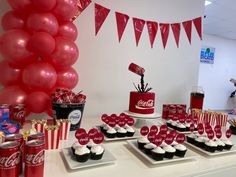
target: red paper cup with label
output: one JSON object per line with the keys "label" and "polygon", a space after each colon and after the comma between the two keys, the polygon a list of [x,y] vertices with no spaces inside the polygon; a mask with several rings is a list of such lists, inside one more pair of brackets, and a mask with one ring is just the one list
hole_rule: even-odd
{"label": "red paper cup with label", "polygon": [[97,132],[94,136],[93,138],[93,142],[96,144],[101,144],[104,140],[104,136],[101,132]]}
{"label": "red paper cup with label", "polygon": [[201,136],[204,132],[204,127],[202,123],[199,123],[197,127],[198,128],[198,132]]}
{"label": "red paper cup with label", "polygon": [[171,134],[167,134],[165,140],[166,144],[171,145],[173,143],[174,139],[173,135]]}
{"label": "red paper cup with label", "polygon": [[157,134],[154,139],[153,142],[156,146],[160,146],[162,144],[163,140],[162,136],[159,134]]}
{"label": "red paper cup with label", "polygon": [[178,134],[176,137],[176,142],[180,144],[183,144],[185,142],[186,138],[184,134]]}
{"label": "red paper cup with label", "polygon": [[92,128],[94,129],[90,129],[88,133],[88,134],[91,140],[92,139],[93,139],[96,133],[97,135],[98,131],[96,128]]}
{"label": "red paper cup with label", "polygon": [[158,127],[156,125],[152,125],[154,126],[151,126],[150,131],[151,132],[155,133],[156,135],[158,131]]}
{"label": "red paper cup with label", "polygon": [[149,132],[147,136],[148,140],[153,143],[154,140],[156,136],[156,133],[153,132]]}
{"label": "red paper cup with label", "polygon": [[86,130],[82,128],[81,128],[77,129],[77,130],[75,134],[76,139],[78,139],[78,136],[79,138],[82,134],[86,134]]}
{"label": "red paper cup with label", "polygon": [[168,130],[168,126],[166,125],[161,125],[160,127],[160,131],[165,132],[169,131]]}
{"label": "red paper cup with label", "polygon": [[147,126],[143,126],[140,130],[140,134],[143,136],[146,136],[149,132],[149,128]]}

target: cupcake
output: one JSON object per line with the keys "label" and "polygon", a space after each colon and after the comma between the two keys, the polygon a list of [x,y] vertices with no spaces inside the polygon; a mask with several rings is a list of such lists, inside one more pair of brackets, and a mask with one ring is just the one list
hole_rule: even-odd
{"label": "cupcake", "polygon": [[117,136],[118,138],[122,138],[126,136],[127,132],[127,130],[122,127],[120,127],[117,131]]}
{"label": "cupcake", "polygon": [[202,137],[197,137],[194,142],[194,143],[197,147],[204,148],[205,140],[204,139],[206,138]]}
{"label": "cupcake", "polygon": [[100,129],[103,134],[105,134],[106,129],[107,125],[108,124],[102,123],[104,124],[100,125]]}
{"label": "cupcake", "polygon": [[144,145],[148,144],[149,143],[150,143],[148,139],[146,138],[148,137],[141,137],[137,140],[138,146],[138,148],[142,150],[144,149]]}
{"label": "cupcake", "polygon": [[126,125],[125,128],[127,132],[126,136],[128,137],[132,137],[135,133],[135,130],[133,128],[128,125]]}
{"label": "cupcake", "polygon": [[172,128],[172,122],[174,122],[170,119],[169,118],[166,122],[167,126]]}
{"label": "cupcake", "polygon": [[149,155],[151,155],[151,150],[152,150],[157,147],[156,145],[152,143],[147,143],[149,144],[144,145],[144,152]]}
{"label": "cupcake", "polygon": [[75,157],[78,162],[86,162],[89,158],[90,154],[90,150],[85,146],[79,146],[81,147],[77,147],[75,150]]}
{"label": "cupcake", "polygon": [[186,126],[184,124],[180,123],[178,123],[176,127],[178,127],[176,129],[181,132],[186,131]]}
{"label": "cupcake", "polygon": [[174,140],[171,144],[172,148],[173,147],[175,146],[179,144],[175,141]]}
{"label": "cupcake", "polygon": [[104,124],[103,129],[101,131],[105,136],[106,134],[108,129],[111,128],[108,124]]}
{"label": "cupcake", "polygon": [[165,152],[161,147],[157,147],[151,150],[151,155],[152,159],[157,160],[155,161],[159,161],[163,160],[165,153]]}
{"label": "cupcake", "polygon": [[195,142],[196,137],[197,139],[197,135],[193,133],[192,133],[188,135],[187,136],[187,142],[191,143],[192,144],[196,143]]}
{"label": "cupcake", "polygon": [[170,159],[172,159],[174,156],[176,151],[175,147],[174,149],[171,145],[167,145],[163,147],[163,149],[165,152],[165,153],[164,157]]}
{"label": "cupcake", "polygon": [[212,140],[208,140],[210,141],[205,142],[205,149],[206,151],[214,153],[215,152],[217,148],[217,144]]}
{"label": "cupcake", "polygon": [[225,139],[224,141],[223,139],[223,143],[225,143],[225,145],[224,149],[229,150],[232,148],[233,144],[229,139]]}
{"label": "cupcake", "polygon": [[218,139],[216,139],[215,142],[217,145],[217,146],[216,150],[220,151],[224,151],[223,150],[225,147],[225,143]]}
{"label": "cupcake", "polygon": [[184,124],[186,128],[186,131],[190,131],[190,127],[191,123],[186,123]]}
{"label": "cupcake", "polygon": [[179,145],[175,145],[174,147],[176,150],[175,155],[179,157],[184,157],[187,151],[187,149],[184,145],[180,144],[177,144]]}
{"label": "cupcake", "polygon": [[94,140],[90,140],[88,144],[86,145],[88,149],[92,150],[91,149],[92,147],[96,145],[93,141]]}
{"label": "cupcake", "polygon": [[71,149],[74,156],[75,153],[76,148],[77,148],[81,146],[78,141],[72,144]]}
{"label": "cupcake", "polygon": [[164,148],[162,147],[169,145],[163,141],[161,145],[159,146],[161,147]]}
{"label": "cupcake", "polygon": [[91,150],[91,154],[90,158],[93,160],[100,160],[102,157],[104,153],[105,149],[100,145],[96,145],[92,147]]}
{"label": "cupcake", "polygon": [[114,129],[115,128],[109,127],[105,134],[106,137],[109,138],[115,138],[117,134],[116,130]]}

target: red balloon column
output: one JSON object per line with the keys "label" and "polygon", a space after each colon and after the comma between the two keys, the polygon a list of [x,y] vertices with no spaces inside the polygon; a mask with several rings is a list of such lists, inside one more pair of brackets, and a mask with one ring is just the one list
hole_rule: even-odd
{"label": "red balloon column", "polygon": [[50,93],[58,87],[72,89],[78,84],[78,75],[76,71],[72,66],[77,60],[79,55],[78,47],[74,42],[78,36],[77,27],[73,24],[72,19],[77,14],[77,0],[8,0],[9,5],[11,6],[12,10],[6,13],[2,18],[1,24],[5,32],[0,35],[0,54],[3,56],[4,60],[0,62],[0,72],[1,70],[0,84],[4,86],[3,90],[0,91],[0,104],[8,103],[9,104],[25,103],[28,112],[38,113],[47,112],[50,110]]}

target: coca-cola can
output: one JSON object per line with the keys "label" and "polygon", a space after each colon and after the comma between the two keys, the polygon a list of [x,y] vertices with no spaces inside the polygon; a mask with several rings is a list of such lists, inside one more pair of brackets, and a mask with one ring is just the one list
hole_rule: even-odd
{"label": "coca-cola can", "polygon": [[165,119],[167,119],[168,118],[169,106],[170,105],[164,104],[163,105],[162,114],[162,118]]}
{"label": "coca-cola can", "polygon": [[168,118],[172,119],[176,114],[176,105],[172,104],[170,106],[169,104],[169,109]]}
{"label": "coca-cola can", "polygon": [[24,158],[25,166],[25,171],[24,173],[25,177],[43,177],[44,173],[44,163],[45,145],[45,141],[41,140],[30,140],[32,141],[28,141],[25,146],[25,160]]}
{"label": "coca-cola can", "polygon": [[21,125],[23,125],[25,121],[25,113],[26,115],[25,105],[23,104],[15,104],[17,105],[12,105],[10,111],[10,118],[11,120],[16,122],[20,124]]}
{"label": "coca-cola can", "polygon": [[0,177],[19,177],[19,172],[18,163],[19,165],[21,151],[20,150],[20,143],[18,142],[5,142],[1,144],[0,145]]}
{"label": "coca-cola can", "polygon": [[22,172],[22,156],[24,152],[24,142],[23,135],[21,134],[9,134],[11,135],[7,135],[4,137],[4,141],[7,142],[19,142],[20,144],[20,152],[21,150],[20,157],[20,161],[18,165],[19,170],[19,174],[23,173]]}
{"label": "coca-cola can", "polygon": [[40,132],[39,132],[35,134],[33,134],[28,136],[28,141],[35,140],[45,140],[45,134]]}
{"label": "coca-cola can", "polygon": [[137,64],[132,63],[130,64],[128,69],[132,72],[137,74],[141,76],[144,74],[145,70],[145,69],[137,65]]}

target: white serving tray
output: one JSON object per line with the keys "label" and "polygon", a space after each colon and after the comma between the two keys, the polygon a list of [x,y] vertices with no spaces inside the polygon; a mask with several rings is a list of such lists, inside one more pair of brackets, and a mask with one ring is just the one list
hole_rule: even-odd
{"label": "white serving tray", "polygon": [[186,145],[204,154],[204,155],[211,156],[215,156],[224,155],[228,154],[229,155],[233,153],[236,153],[236,146],[234,145],[230,150],[216,151],[214,153],[206,151],[190,143],[186,142],[185,143]]}
{"label": "white serving tray", "polygon": [[74,156],[70,147],[68,148],[62,149],[61,154],[63,157],[64,155],[65,162],[69,168],[71,170],[82,169],[87,168],[96,167],[104,165],[114,164],[116,160],[116,159],[106,148],[101,160],[93,160],[89,159],[88,161],[83,163],[77,162]]}
{"label": "white serving tray", "polygon": [[[175,129],[168,126],[168,129],[172,130],[176,130],[178,134],[191,134],[193,132],[189,131],[179,131]],[[193,131],[196,132],[198,131]]]}
{"label": "white serving tray", "polygon": [[145,119],[151,119],[160,118],[161,116],[161,114],[156,112],[152,114],[140,114],[131,112],[127,110],[125,111],[124,112],[124,113],[134,118]]}
{"label": "white serving tray", "polygon": [[174,158],[173,159],[169,159],[165,158],[161,161],[157,161],[153,159],[147,155],[142,151],[138,148],[137,140],[128,140],[127,142],[133,150],[137,152],[140,156],[151,164],[153,165],[162,164],[166,164],[176,162],[183,162],[189,160],[195,160],[198,156],[197,154],[192,151],[188,149],[187,150],[186,155],[185,153],[185,157],[180,157],[174,156]]}

